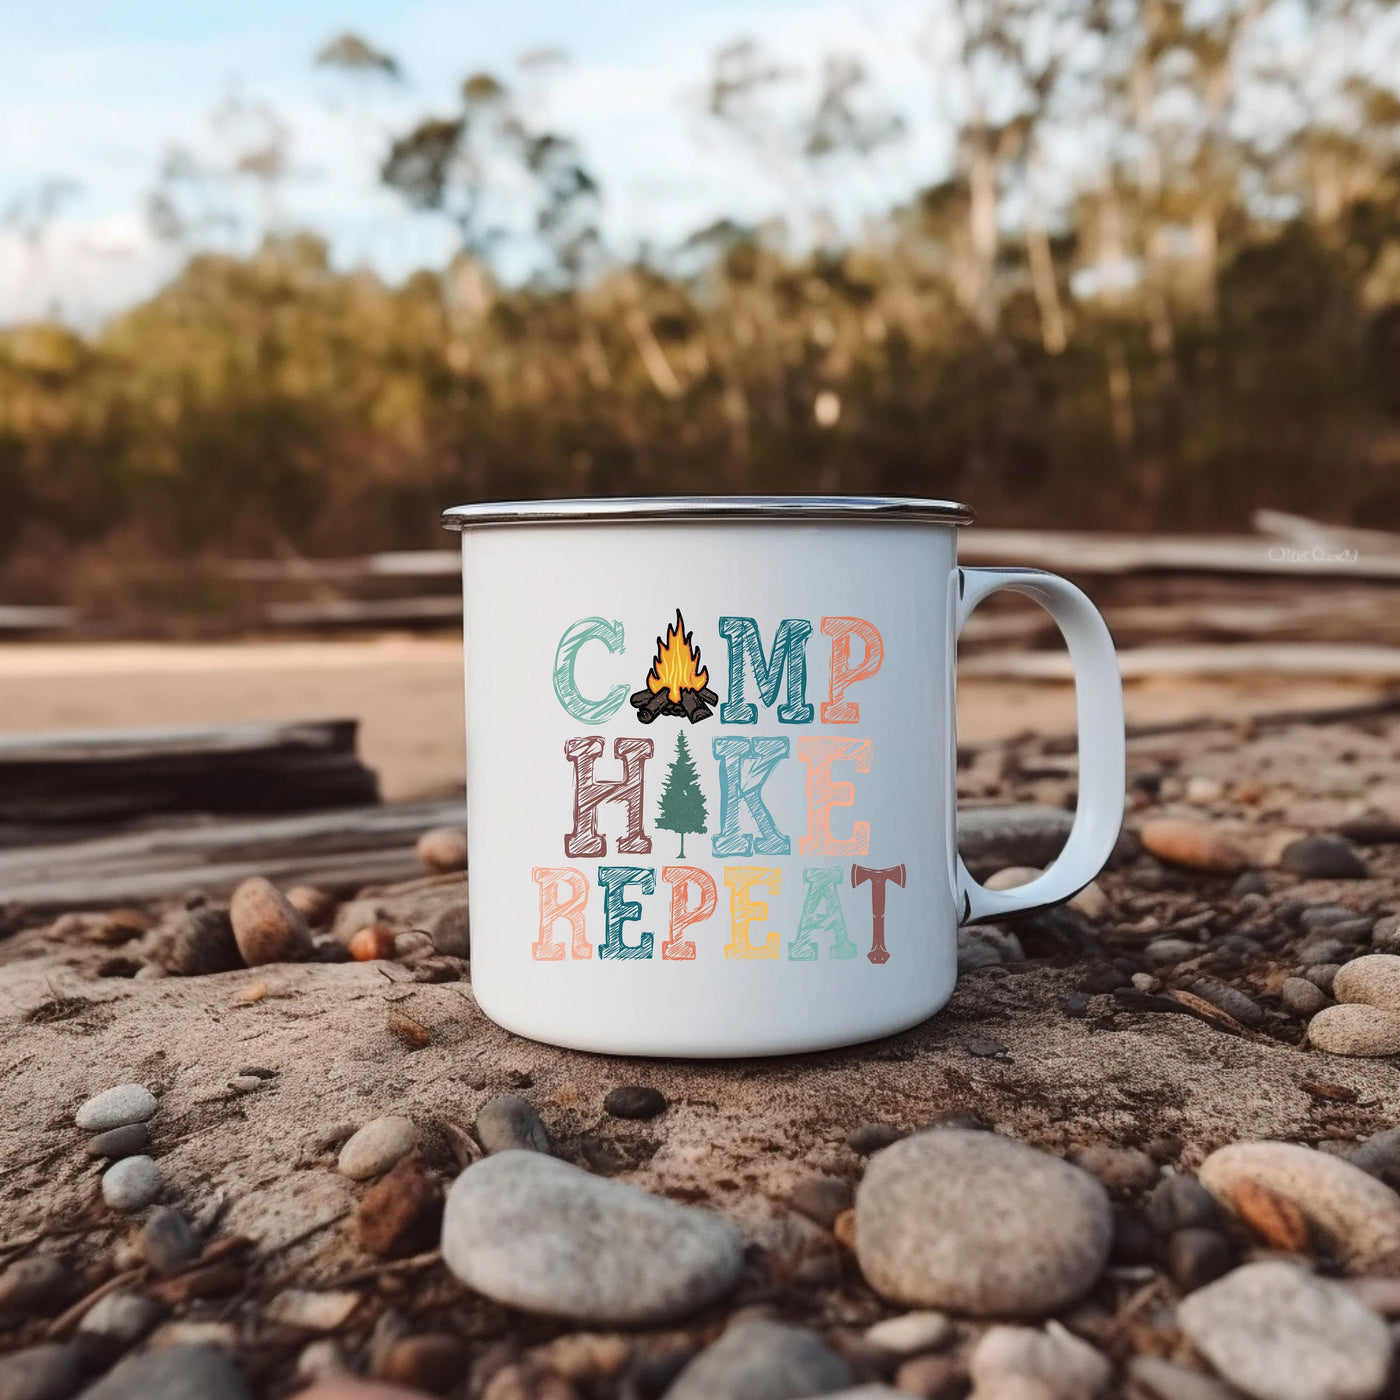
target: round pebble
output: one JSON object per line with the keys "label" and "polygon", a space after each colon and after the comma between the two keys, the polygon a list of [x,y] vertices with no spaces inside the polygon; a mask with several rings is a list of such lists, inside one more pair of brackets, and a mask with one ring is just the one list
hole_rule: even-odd
{"label": "round pebble", "polygon": [[354,1180],[364,1180],[385,1172],[409,1152],[417,1142],[417,1129],[412,1120],[402,1116],[391,1115],[375,1119],[361,1127],[343,1146],[338,1157],[338,1171]]}
{"label": "round pebble", "polygon": [[70,1344],[44,1343],[16,1351],[0,1358],[0,1400],[66,1400],[78,1392],[86,1369],[84,1353],[78,1345]]}
{"label": "round pebble", "polygon": [[1341,966],[1340,962],[1309,966],[1304,972],[1304,977],[1330,996],[1334,983],[1335,977]]}
{"label": "round pebble", "polygon": [[1391,914],[1380,919],[1374,924],[1370,935],[1372,944],[1378,951],[1400,953],[1400,914]]}
{"label": "round pebble", "polygon": [[1351,1164],[1383,1181],[1393,1188],[1400,1186],[1400,1127],[1383,1130],[1368,1137],[1355,1148],[1346,1158]]}
{"label": "round pebble", "polygon": [[981,925],[957,930],[958,968],[960,972],[969,972],[981,967],[996,966],[1025,961],[1025,956],[1022,944],[1016,934],[994,925]]}
{"label": "round pebble", "polygon": [[1308,1040],[1318,1050],[1337,1055],[1373,1058],[1400,1055],[1400,1013],[1363,1004],[1336,1004],[1323,1009],[1314,1015],[1308,1026]]}
{"label": "round pebble", "polygon": [[1239,1393],[1215,1377],[1156,1356],[1143,1353],[1130,1358],[1126,1369],[1133,1385],[1128,1394],[1148,1400],[1239,1400]]}
{"label": "round pebble", "polygon": [[1392,1011],[1400,1011],[1400,955],[1380,953],[1361,956],[1345,964],[1334,978],[1333,994],[1339,1002],[1362,1003]]}
{"label": "round pebble", "polygon": [[640,1324],[684,1317],[732,1289],[744,1264],[743,1240],[733,1226],[710,1212],[671,1202],[619,1181],[601,1178],[539,1152],[507,1151],[485,1158],[463,1171],[449,1191],[442,1227],[442,1254],[449,1269],[461,1281],[495,1301],[527,1311],[609,1325]]}
{"label": "round pebble", "polygon": [[1163,967],[1180,963],[1197,956],[1203,951],[1199,945],[1177,937],[1163,937],[1152,941],[1144,946],[1143,955],[1152,966]]}
{"label": "round pebble", "polygon": [[1143,848],[1165,863],[1204,873],[1234,875],[1244,870],[1252,863],[1249,856],[1212,824],[1179,819],[1161,818],[1144,823],[1140,833]]}
{"label": "round pebble", "polygon": [[396,1257],[431,1247],[437,1234],[442,1211],[442,1194],[436,1180],[423,1171],[414,1154],[398,1162],[384,1177],[369,1188],[356,1210],[356,1229],[361,1244],[368,1252],[384,1257]]}
{"label": "round pebble", "polygon": [[350,939],[347,946],[351,959],[357,961],[389,960],[395,956],[396,935],[393,929],[383,924],[372,924],[359,929]]}
{"label": "round pebble", "polygon": [[874,1122],[861,1124],[845,1138],[846,1145],[858,1154],[867,1155],[880,1150],[907,1136],[906,1131],[889,1124]]}
{"label": "round pebble", "polygon": [[1096,922],[1106,917],[1110,909],[1110,901],[1096,881],[1092,881],[1068,900],[1068,907],[1082,914],[1087,918]]}
{"label": "round pebble", "polygon": [[82,1400],[251,1400],[251,1393],[233,1363],[220,1352],[207,1346],[185,1345],[144,1353],[127,1359],[96,1384],[83,1392]]}
{"label": "round pebble", "polygon": [[817,1396],[851,1387],[854,1379],[847,1363],[830,1351],[814,1331],[773,1321],[755,1319],[732,1324],[716,1342],[692,1359],[665,1393],[664,1400],[747,1400],[751,1397],[784,1397]]}
{"label": "round pebble", "polygon": [[280,962],[303,961],[310,958],[314,950],[309,928],[305,919],[269,881],[261,877],[249,877],[234,890],[228,914],[243,963],[250,967]]}
{"label": "round pebble", "polygon": [[1112,1192],[1129,1195],[1146,1190],[1155,1184],[1159,1174],[1157,1165],[1149,1155],[1139,1149],[1120,1148],[1104,1143],[1097,1143],[1080,1150],[1073,1157],[1074,1163],[1093,1176]]}
{"label": "round pebble", "polygon": [[1112,1211],[1104,1189],[1093,1177],[1064,1161],[993,1133],[943,1128],[904,1139],[874,1157],[858,1189],[855,1208],[856,1252],[866,1280],[882,1295],[908,1305],[951,1309],[981,1316],[1043,1315],[1079,1298],[1096,1281],[1106,1262],[1113,1233]]}
{"label": "round pebble", "polygon": [[[894,1378],[897,1395],[921,1397],[925,1400],[961,1400],[967,1395],[969,1383],[966,1372],[961,1363],[951,1356],[923,1355],[906,1361],[899,1366]],[[1030,1396],[1030,1400],[1044,1400],[1043,1394],[1039,1397]],[[889,1395],[884,1400],[894,1400]]]}
{"label": "round pebble", "polygon": [[997,871],[983,881],[984,887],[990,890],[1002,891],[1022,886],[1038,878],[1043,872],[1040,868],[1032,866],[1010,866]]}
{"label": "round pebble", "polygon": [[1343,838],[1323,835],[1314,835],[1300,838],[1288,844],[1281,853],[1279,863],[1281,868],[1302,878],[1319,879],[1338,879],[1367,878],[1370,874],[1369,868],[1351,843]]}
{"label": "round pebble", "polygon": [[944,1313],[932,1311],[920,1311],[905,1314],[884,1320],[873,1325],[865,1333],[865,1340],[884,1351],[903,1357],[916,1355],[939,1349],[952,1338],[953,1328],[950,1320]]}
{"label": "round pebble", "polygon": [[1233,1251],[1226,1237],[1213,1229],[1187,1228],[1175,1231],[1168,1241],[1167,1266],[1169,1275],[1183,1294],[1192,1292],[1220,1277],[1230,1269],[1234,1261]]}
{"label": "round pebble", "polygon": [[1400,1196],[1369,1174],[1339,1157],[1289,1142],[1258,1141],[1232,1144],[1214,1152],[1202,1163],[1199,1174],[1202,1184],[1227,1208],[1236,1209],[1236,1194],[1251,1187],[1262,1188],[1300,1211],[1325,1249],[1346,1267],[1359,1272],[1400,1264]]}
{"label": "round pebble", "polygon": [[1168,1235],[1177,1230],[1196,1227],[1216,1230],[1224,1224],[1223,1212],[1214,1197],[1194,1176],[1175,1173],[1163,1178],[1151,1193],[1146,1206],[1147,1220],[1159,1234]]}
{"label": "round pebble", "polygon": [[629,1085],[616,1087],[606,1095],[603,1105],[605,1112],[614,1117],[626,1119],[651,1119],[663,1112],[668,1105],[665,1096],[654,1087],[639,1085]]}
{"label": "round pebble", "polygon": [[50,1255],[37,1255],[14,1261],[0,1273],[0,1313],[26,1311],[51,1302],[66,1291],[73,1279],[71,1263],[61,1257]]}
{"label": "round pebble", "polygon": [[84,1102],[77,1111],[75,1118],[76,1126],[86,1131],[98,1133],[136,1123],[143,1123],[154,1115],[158,1107],[158,1101],[148,1089],[141,1085],[127,1084],[113,1087]]}
{"label": "round pebble", "polygon": [[443,873],[464,870],[467,865],[467,843],[465,833],[455,828],[437,828],[426,832],[417,840],[416,853],[421,864],[430,870]]}
{"label": "round pebble", "polygon": [[465,1342],[450,1333],[427,1333],[404,1338],[390,1347],[377,1369],[379,1376],[384,1380],[400,1382],[431,1394],[445,1394],[467,1375],[471,1354]]}
{"label": "round pebble", "polygon": [[160,1207],[153,1211],[142,1227],[138,1237],[138,1247],[143,1258],[158,1275],[167,1276],[176,1273],[195,1258],[200,1253],[200,1243],[184,1216],[174,1208]]}
{"label": "round pebble", "polygon": [[462,900],[439,911],[425,926],[434,947],[438,953],[465,959],[470,958],[470,926],[469,907],[466,901]]}
{"label": "round pebble", "polygon": [[[1094,1400],[1107,1386],[1112,1374],[1112,1365],[1098,1350],[1053,1321],[1042,1331],[1025,1327],[995,1326],[982,1335],[970,1357],[970,1371],[976,1393],[983,1396],[1044,1395],[1046,1400]],[[1035,1389],[1023,1391],[1017,1382],[1030,1382]]]}
{"label": "round pebble", "polygon": [[506,1094],[489,1101],[478,1113],[475,1125],[478,1138],[488,1154],[514,1150],[525,1150],[548,1154],[552,1146],[548,1132],[534,1107],[520,1095]]}
{"label": "round pebble", "polygon": [[85,1313],[79,1325],[79,1332],[107,1337],[125,1347],[130,1347],[147,1334],[164,1315],[165,1309],[159,1302],[128,1291],[117,1291],[103,1296]]}
{"label": "round pebble", "polygon": [[339,902],[333,894],[314,886],[298,885],[286,890],[286,899],[306,920],[311,928],[323,928],[328,926],[334,918]]}
{"label": "round pebble", "polygon": [[1369,1400],[1384,1388],[1390,1366],[1391,1338],[1385,1322],[1341,1288],[1290,1262],[1270,1260],[1245,1265],[1185,1298],[1176,1312],[1183,1332],[1222,1377],[1256,1400]]}
{"label": "round pebble", "polygon": [[146,1152],[150,1142],[150,1133],[145,1123],[131,1123],[99,1133],[86,1143],[86,1155],[95,1158],[117,1159]]}
{"label": "round pebble", "polygon": [[101,1190],[104,1201],[113,1209],[124,1211],[136,1211],[150,1205],[160,1193],[163,1183],[159,1168],[149,1156],[137,1155],[120,1159],[106,1170],[101,1179]]}
{"label": "round pebble", "polygon": [[1308,906],[1302,909],[1297,918],[1298,925],[1305,930],[1311,931],[1334,927],[1354,921],[1358,918],[1355,911],[1343,905],[1329,903]]}
{"label": "round pebble", "polygon": [[1296,956],[1299,965],[1304,968],[1332,964],[1340,965],[1349,955],[1348,946],[1333,938],[1325,936],[1306,940],[1298,948]]}
{"label": "round pebble", "polygon": [[209,975],[237,969],[243,965],[228,912],[208,905],[181,912],[158,931],[153,954],[158,965],[168,973],[179,976]]}
{"label": "round pebble", "polygon": [[1328,1004],[1328,996],[1310,980],[1300,977],[1288,977],[1281,985],[1279,995],[1283,1010],[1292,1016],[1304,1018],[1311,1017]]}
{"label": "round pebble", "polygon": [[853,1202],[853,1192],[849,1183],[840,1178],[819,1174],[805,1177],[794,1186],[788,1197],[789,1206],[828,1230],[841,1212],[850,1208]]}

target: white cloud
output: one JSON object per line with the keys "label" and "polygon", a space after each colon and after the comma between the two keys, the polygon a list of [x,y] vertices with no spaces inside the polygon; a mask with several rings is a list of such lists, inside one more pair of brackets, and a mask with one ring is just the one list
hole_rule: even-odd
{"label": "white cloud", "polygon": [[[627,0],[575,7],[548,0],[510,7],[463,0],[409,6],[367,34],[402,59],[409,82],[357,104],[333,75],[313,70],[309,56],[339,25],[303,8],[284,24],[140,39],[70,39],[44,47],[0,42],[0,78],[5,120],[0,125],[0,210],[46,177],[65,176],[81,187],[38,246],[0,230],[0,324],[60,307],[66,317],[88,324],[146,294],[171,270],[173,256],[144,229],[144,209],[160,163],[172,143],[188,145],[213,165],[230,159],[207,115],[235,82],[246,98],[266,100],[292,131],[293,176],[278,193],[278,215],[288,225],[310,225],[328,236],[339,265],[367,263],[396,278],[418,264],[440,264],[453,246],[446,223],[411,215],[376,179],[386,135],[431,110],[449,112],[460,77],[477,66],[502,70],[529,45],[558,41],[575,59],[547,88],[542,112],[557,129],[577,137],[604,187],[604,230],[623,248],[644,240],[666,247],[721,214],[757,221],[791,203],[790,186],[700,115],[698,98],[718,46],[745,34],[808,75],[807,85],[793,84],[789,103],[797,102],[829,51],[860,54],[874,81],[872,96],[912,120],[911,138],[862,168],[835,169],[818,185],[802,174],[809,198],[831,204],[849,222],[943,173],[949,159],[945,125],[936,111],[932,73],[914,43],[928,15],[924,0],[789,0],[785,3],[719,1],[667,7]],[[226,197],[245,219],[230,245],[246,247],[256,237],[263,212],[251,188]]]}

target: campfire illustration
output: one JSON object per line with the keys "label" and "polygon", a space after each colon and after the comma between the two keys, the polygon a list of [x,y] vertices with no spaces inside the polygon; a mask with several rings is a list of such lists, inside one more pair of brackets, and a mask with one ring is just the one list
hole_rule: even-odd
{"label": "campfire illustration", "polygon": [[637,710],[640,723],[651,724],[658,716],[667,715],[686,718],[693,724],[709,717],[718,701],[718,695],[707,688],[708,670],[701,666],[699,650],[692,644],[692,634],[685,631],[682,615],[678,608],[675,623],[669,626],[664,640],[658,636],[656,655],[646,679],[646,688],[632,694],[629,701]]}

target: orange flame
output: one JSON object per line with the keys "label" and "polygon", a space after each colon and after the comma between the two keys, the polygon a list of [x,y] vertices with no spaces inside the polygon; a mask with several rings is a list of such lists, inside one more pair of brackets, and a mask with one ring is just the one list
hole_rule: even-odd
{"label": "orange flame", "polygon": [[656,657],[646,678],[647,687],[655,694],[666,688],[671,703],[679,703],[681,689],[700,690],[708,684],[708,669],[700,666],[699,650],[691,645],[691,634],[685,632],[682,616],[678,609],[675,624],[668,626],[664,642],[658,636]]}

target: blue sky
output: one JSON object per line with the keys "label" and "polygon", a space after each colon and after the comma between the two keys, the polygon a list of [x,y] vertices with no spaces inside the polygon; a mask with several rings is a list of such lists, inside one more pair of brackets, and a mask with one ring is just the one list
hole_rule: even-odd
{"label": "blue sky", "polygon": [[[233,146],[209,116],[230,92],[270,106],[290,129],[293,170],[272,213],[286,226],[309,224],[327,234],[340,265],[370,264],[390,276],[445,259],[453,242],[442,222],[410,214],[374,180],[387,131],[403,129],[427,111],[449,112],[461,77],[483,67],[511,77],[519,54],[545,44],[561,46],[571,60],[537,96],[541,116],[580,139],[605,188],[604,225],[615,244],[676,241],[721,211],[757,219],[781,211],[790,194],[757,161],[699,115],[697,97],[716,47],[750,35],[812,77],[827,52],[858,52],[877,81],[882,100],[914,117],[914,135],[857,180],[839,172],[821,196],[851,217],[945,171],[949,152],[936,120],[931,69],[914,41],[928,31],[930,6],[917,0],[690,0],[671,6],[648,0],[515,0],[411,0],[393,7],[361,0],[39,0],[0,5],[0,213],[31,197],[45,179],[72,182],[42,242],[27,241],[15,227],[0,231],[0,324],[54,309],[85,325],[151,291],[175,266],[176,254],[151,236],[143,211],[162,159],[176,141],[214,165],[228,160]],[[313,67],[312,55],[330,36],[349,28],[401,61],[406,83],[354,100],[344,81]],[[233,242],[252,238],[264,210],[242,195],[247,221]]]}

